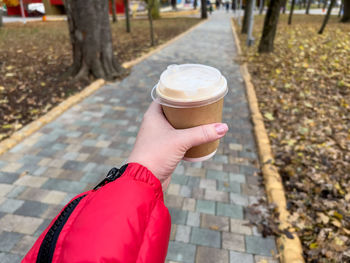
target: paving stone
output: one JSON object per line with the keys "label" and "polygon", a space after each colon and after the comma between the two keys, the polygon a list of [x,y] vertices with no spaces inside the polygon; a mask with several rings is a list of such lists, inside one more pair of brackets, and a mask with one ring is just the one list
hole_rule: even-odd
{"label": "paving stone", "polygon": [[0,210],[1,212],[10,213],[14,213],[17,209],[23,205],[24,201],[22,200],[10,199],[6,199],[0,206]]}
{"label": "paving stone", "polygon": [[211,170],[207,170],[207,177],[208,179],[212,179],[222,181],[228,181],[229,179],[228,173],[220,171]]}
{"label": "paving stone", "polygon": [[230,263],[254,263],[253,255],[245,253],[238,252],[234,251],[230,251]]}
{"label": "paving stone", "polygon": [[248,253],[256,254],[264,256],[272,256],[271,252],[272,250],[275,256],[277,252],[276,247],[274,239],[269,238],[265,238],[254,236],[247,236],[245,237],[246,243],[246,249]]}
{"label": "paving stone", "polygon": [[204,197],[204,193],[205,193],[204,189],[198,188],[192,188],[192,197],[195,199],[203,199]]}
{"label": "paving stone", "polygon": [[217,215],[222,216],[227,216],[233,218],[239,219],[243,219],[243,208],[240,206],[232,204],[228,204],[218,203],[217,206]]}
{"label": "paving stone", "polygon": [[232,150],[237,151],[241,151],[243,150],[243,146],[241,144],[237,144],[231,143],[229,145],[229,149]]}
{"label": "paving stone", "polygon": [[0,184],[11,184],[18,179],[19,175],[18,173],[9,173],[1,172],[0,175]]}
{"label": "paving stone", "polygon": [[245,236],[227,232],[223,232],[222,235],[222,248],[230,250],[245,252],[245,242],[244,237]]}
{"label": "paving stone", "polygon": [[[18,197],[27,187],[25,186],[14,186],[9,193],[7,193],[6,197],[10,198],[14,198],[13,199]],[[1,186],[0,188],[0,197],[1,195]]]}
{"label": "paving stone", "polygon": [[39,201],[38,202],[42,200],[48,195],[50,191],[48,190],[37,188],[35,188],[27,187],[22,193],[18,195],[18,199],[35,201]]}
{"label": "paving stone", "polygon": [[184,197],[188,197],[188,198],[192,196],[192,188],[188,186],[184,185],[183,184],[180,188],[180,190],[179,194]]}
{"label": "paving stone", "polygon": [[188,181],[188,179],[189,177],[184,175],[178,174],[174,174],[172,175],[171,184],[169,186],[173,184],[186,185]]}
{"label": "paving stone", "polygon": [[21,261],[22,257],[22,256],[10,253],[1,253],[0,251],[0,262],[3,263],[16,263]]}
{"label": "paving stone", "polygon": [[221,246],[221,239],[220,232],[202,228],[193,227],[192,230],[191,239],[191,243],[199,245],[213,247],[220,248]]}
{"label": "paving stone", "polygon": [[230,173],[229,176],[229,180],[232,181],[241,183],[245,183],[246,181],[246,176],[242,174]]}
{"label": "paving stone", "polygon": [[212,230],[223,231],[229,231],[229,218],[227,217],[222,217],[206,214],[202,214],[201,221],[201,227],[204,228],[208,228]]}
{"label": "paving stone", "polygon": [[227,192],[223,192],[219,191],[206,189],[205,192],[204,199],[209,200],[211,200],[221,202],[228,202],[229,200],[229,196]]}
{"label": "paving stone", "polygon": [[56,179],[49,179],[42,187],[42,188],[52,190],[56,190],[66,192],[74,193],[78,193],[83,192],[83,191],[87,185],[87,183],[81,182],[71,181]]}
{"label": "paving stone", "polygon": [[19,185],[33,187],[39,188],[49,179],[45,177],[37,177],[28,175],[24,175],[26,176],[21,177],[15,182],[14,183],[15,185]]}
{"label": "paving stone", "polygon": [[234,233],[246,235],[251,235],[252,233],[252,229],[249,225],[248,227],[249,221],[247,220],[243,220],[235,219],[231,218],[230,221],[230,227],[231,225],[230,231]]}
{"label": "paving stone", "polygon": [[183,206],[182,209],[185,210],[191,211],[195,211],[196,204],[196,200],[192,198],[184,198]]}
{"label": "paving stone", "polygon": [[59,191],[49,191],[49,192],[42,200],[41,198],[41,202],[51,204],[59,204],[64,200],[67,195],[67,193]]}
{"label": "paving stone", "polygon": [[180,187],[180,185],[176,184],[170,184],[168,187],[167,192],[166,190],[167,194],[174,195],[179,195]]}
{"label": "paving stone", "polygon": [[165,203],[167,207],[176,208],[182,208],[183,201],[184,197],[180,196],[172,195],[169,194],[165,195]]}
{"label": "paving stone", "polygon": [[84,162],[80,162],[74,161],[68,160],[70,161],[66,161],[62,167],[63,169],[75,171],[82,171],[84,168],[86,164]]}
{"label": "paving stone", "polygon": [[172,241],[176,240],[175,239],[176,234],[177,226],[176,224],[172,224],[171,226],[170,239]]}
{"label": "paving stone", "polygon": [[2,167],[0,171],[5,172],[10,172],[8,173],[15,172],[20,169],[23,165],[24,164],[20,163],[12,162],[14,163],[10,163],[3,167]]}
{"label": "paving stone", "polygon": [[171,222],[174,224],[180,224],[185,225],[188,211],[183,211],[179,209],[173,208],[168,208],[169,212],[171,216]]}
{"label": "paving stone", "polygon": [[216,154],[214,157],[214,161],[221,163],[228,163],[228,157],[226,155]]}
{"label": "paving stone", "polygon": [[44,230],[48,227],[52,220],[50,219],[45,219],[40,225],[37,229],[33,235],[36,238],[38,238]]}
{"label": "paving stone", "polygon": [[189,176],[204,177],[205,177],[206,170],[202,168],[190,167],[189,166],[186,170],[185,175]]}
{"label": "paving stone", "polygon": [[167,260],[172,260],[180,262],[189,263],[194,263],[195,259],[196,247],[195,245],[177,242],[170,241],[169,244],[167,256]]}
{"label": "paving stone", "polygon": [[0,251],[3,252],[9,252],[22,237],[23,235],[18,233],[3,231],[4,232],[0,233]]}
{"label": "paving stone", "polygon": [[19,254],[23,256],[27,254],[27,253],[34,244],[36,240],[36,238],[32,236],[26,235],[12,248],[11,252],[15,254]]}
{"label": "paving stone", "polygon": [[196,263],[214,263],[212,262],[219,263],[229,263],[228,252],[229,251],[220,249],[209,247],[198,246],[197,251],[196,259]]}
{"label": "paving stone", "polygon": [[10,232],[16,232],[30,235],[34,233],[39,226],[43,221],[43,219],[41,219],[33,217],[29,217],[18,215],[8,214],[6,215],[0,219],[0,229]]}
{"label": "paving stone", "polygon": [[218,191],[231,192],[235,193],[239,193],[241,192],[241,188],[240,183],[232,181],[231,182],[227,181],[219,181],[218,184]]}
{"label": "paving stone", "polygon": [[200,225],[200,213],[198,212],[188,212],[187,222],[186,224],[190,226],[197,227],[201,226]]}
{"label": "paving stone", "polygon": [[177,228],[176,233],[175,240],[181,242],[188,243],[190,239],[191,228],[190,226],[178,225]]}
{"label": "paving stone", "polygon": [[7,184],[0,184],[0,197],[6,196],[6,194],[8,194],[14,187],[13,185]]}
{"label": "paving stone", "polygon": [[230,202],[237,205],[243,206],[247,206],[248,204],[248,199],[247,197],[240,194],[234,193],[230,193]]}
{"label": "paving stone", "polygon": [[216,180],[212,179],[204,179],[204,178],[200,180],[200,182],[199,187],[202,188],[212,190],[216,190]]}
{"label": "paving stone", "polygon": [[196,211],[199,212],[209,214],[215,214],[215,211],[216,205],[214,201],[201,200],[197,200],[197,204]]}
{"label": "paving stone", "polygon": [[40,217],[40,216],[48,207],[48,205],[40,202],[32,201],[25,201],[23,205],[15,211],[15,214],[19,215],[35,217]]}
{"label": "paving stone", "polygon": [[280,262],[272,257],[269,257],[256,255],[255,257],[254,255],[255,263],[277,263]]}
{"label": "paving stone", "polygon": [[199,187],[200,179],[202,178],[195,177],[191,177],[191,175],[188,179],[187,185],[190,187],[194,188],[198,188]]}

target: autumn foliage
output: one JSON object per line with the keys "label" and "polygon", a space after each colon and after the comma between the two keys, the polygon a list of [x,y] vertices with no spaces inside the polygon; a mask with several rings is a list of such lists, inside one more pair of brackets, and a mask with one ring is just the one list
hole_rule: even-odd
{"label": "autumn foliage", "polygon": [[[302,243],[305,257],[308,262],[350,262],[350,116],[350,24],[340,24],[338,17],[332,17],[323,35],[316,34],[322,22],[323,16],[315,16],[295,15],[292,26],[287,25],[287,16],[281,17],[276,37],[274,53],[267,55],[259,55],[254,47],[245,51],[244,60],[248,61],[248,65],[258,97],[259,104],[272,146],[276,164],[282,177],[288,201],[287,206],[291,214],[290,222],[295,226]],[[256,19],[255,35],[258,40],[264,18],[259,15]]]}

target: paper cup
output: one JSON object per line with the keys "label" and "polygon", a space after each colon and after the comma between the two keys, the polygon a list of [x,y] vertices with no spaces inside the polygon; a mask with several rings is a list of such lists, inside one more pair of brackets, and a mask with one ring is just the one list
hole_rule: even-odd
{"label": "paper cup", "polygon": [[[227,81],[216,68],[198,64],[183,64],[181,65],[171,65],[162,73],[159,81],[152,91],[152,98],[162,105],[163,111],[167,119],[172,126],[177,129],[184,129],[206,124],[222,122],[222,113],[224,97],[227,93]],[[207,160],[215,154],[219,145],[219,140],[201,145],[192,148],[186,152],[184,160],[194,162]]]}

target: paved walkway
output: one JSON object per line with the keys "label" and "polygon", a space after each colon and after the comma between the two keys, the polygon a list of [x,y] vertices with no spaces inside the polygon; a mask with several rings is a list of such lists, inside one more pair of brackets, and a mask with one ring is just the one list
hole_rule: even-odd
{"label": "paved walkway", "polygon": [[105,86],[91,96],[72,108],[4,155],[0,156],[0,262],[18,262],[64,204],[76,194],[92,187],[100,180],[113,165],[120,166],[129,154],[134,142],[143,113],[151,101],[150,92],[162,71],[167,65],[175,63],[203,63],[219,68],[228,79],[229,93],[225,99],[224,120],[230,125],[230,130],[222,142],[218,151],[213,159],[202,163],[192,163],[182,162],[175,171],[165,198],[172,217],[172,230],[167,259],[170,262],[222,262],[257,263],[265,257],[272,262],[271,251],[276,249],[274,239],[264,239],[252,228],[245,225],[251,215],[246,206],[255,202],[263,192],[254,173],[256,169],[253,164],[257,159],[249,113],[238,65],[234,63],[235,47],[230,26],[230,15],[218,10],[209,20],[179,40],[134,67],[130,76],[118,83]]}

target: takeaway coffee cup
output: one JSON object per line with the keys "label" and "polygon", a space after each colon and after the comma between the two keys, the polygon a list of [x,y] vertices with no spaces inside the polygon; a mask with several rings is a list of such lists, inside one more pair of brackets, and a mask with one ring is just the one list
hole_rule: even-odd
{"label": "takeaway coffee cup", "polygon": [[[161,74],[159,82],[152,90],[152,98],[162,105],[163,111],[167,119],[172,126],[177,129],[184,129],[206,124],[221,122],[224,97],[227,93],[227,81],[220,71],[212,67],[199,64],[184,64],[180,65],[171,65]],[[184,160],[195,162],[207,160],[213,156],[216,152],[219,144],[219,140],[201,145],[192,148],[186,152]]]}

